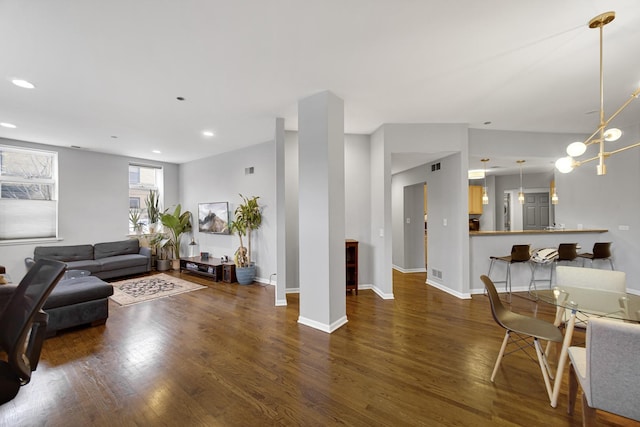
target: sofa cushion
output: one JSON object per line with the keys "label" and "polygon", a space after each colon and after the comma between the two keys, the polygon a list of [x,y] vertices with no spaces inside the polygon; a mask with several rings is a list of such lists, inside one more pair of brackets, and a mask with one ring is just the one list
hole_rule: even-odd
{"label": "sofa cushion", "polygon": [[72,261],[66,262],[67,268],[69,270],[86,270],[93,274],[98,272],[102,269],[100,263],[94,260],[81,260],[79,261]]}
{"label": "sofa cushion", "polygon": [[94,245],[94,256],[96,260],[109,257],[120,255],[135,254],[139,254],[139,243],[138,239],[128,239],[128,240],[112,242],[98,243]]}
{"label": "sofa cushion", "polygon": [[91,245],[71,245],[69,246],[39,246],[34,249],[34,258],[36,261],[40,259],[51,259],[66,262],[72,261],[89,260],[94,259],[94,247]]}
{"label": "sofa cushion", "polygon": [[71,305],[82,302],[107,298],[113,294],[113,286],[94,276],[86,276],[76,278],[60,280],[52,292],[47,299],[43,307],[44,310]]}
{"label": "sofa cushion", "polygon": [[148,258],[141,255],[136,254],[134,255],[121,255],[111,256],[107,258],[96,260],[101,266],[100,271],[106,271],[122,269],[139,266],[146,266],[148,262]]}

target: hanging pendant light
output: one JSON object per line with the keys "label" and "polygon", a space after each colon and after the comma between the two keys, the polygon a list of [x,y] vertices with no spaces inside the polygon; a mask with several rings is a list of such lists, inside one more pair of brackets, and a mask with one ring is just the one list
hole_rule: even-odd
{"label": "hanging pendant light", "polygon": [[482,204],[484,205],[488,205],[489,203],[489,199],[487,191],[486,174],[486,163],[491,159],[485,158],[484,158],[480,160],[483,162],[483,165],[484,183],[482,197]]}
{"label": "hanging pendant light", "polygon": [[555,184],[555,180],[551,180],[550,190],[551,198],[551,202],[553,205],[557,205],[559,200],[557,193],[556,185]]}
{"label": "hanging pendant light", "polygon": [[[562,173],[568,173],[583,164],[593,161],[599,161],[596,169],[597,175],[606,175],[606,169],[605,160],[613,155],[636,147],[640,147],[640,142],[635,143],[612,151],[606,151],[605,146],[606,142],[613,142],[619,139],[622,135],[622,131],[617,128],[607,128],[612,120],[622,112],[632,101],[640,96],[640,88],[637,88],[620,108],[608,118],[605,117],[604,104],[604,84],[603,61],[603,31],[604,27],[615,19],[615,11],[610,11],[601,14],[590,20],[588,24],[589,29],[599,29],[599,67],[600,107],[599,111],[600,115],[599,127],[583,142],[573,142],[566,149],[568,156],[560,158],[556,162],[556,168]],[[584,160],[577,160],[576,158],[583,155],[586,151],[589,145],[597,145],[599,148],[597,155]]]}
{"label": "hanging pendant light", "polygon": [[520,189],[518,195],[518,200],[520,204],[524,204],[525,200],[523,189],[522,165],[525,161],[526,160],[517,160],[516,162],[519,164],[520,168]]}

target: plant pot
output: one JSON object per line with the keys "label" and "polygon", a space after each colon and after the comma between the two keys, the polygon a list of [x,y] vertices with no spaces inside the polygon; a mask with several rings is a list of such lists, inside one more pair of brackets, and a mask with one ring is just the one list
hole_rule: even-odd
{"label": "plant pot", "polygon": [[240,285],[248,285],[254,282],[256,273],[256,269],[255,265],[252,265],[248,267],[236,267],[236,276],[237,280]]}
{"label": "plant pot", "polygon": [[167,259],[158,259],[157,261],[157,265],[156,267],[157,271],[166,271],[170,269],[171,265],[171,261]]}

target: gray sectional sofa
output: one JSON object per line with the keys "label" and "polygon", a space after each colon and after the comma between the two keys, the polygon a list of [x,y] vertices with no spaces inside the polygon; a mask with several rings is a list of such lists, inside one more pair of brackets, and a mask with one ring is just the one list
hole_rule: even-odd
{"label": "gray sectional sofa", "polygon": [[68,270],[87,270],[94,276],[103,279],[108,279],[123,276],[146,273],[151,271],[151,252],[149,248],[140,247],[137,238],[120,241],[82,245],[64,246],[37,246],[34,251],[34,260],[45,258],[66,262]]}
{"label": "gray sectional sofa", "polygon": [[[43,309],[49,316],[47,331],[47,337],[55,335],[59,330],[82,325],[99,325],[105,323],[109,314],[108,299],[113,293],[113,286],[103,280],[123,276],[146,273],[151,270],[151,253],[149,248],[140,247],[137,238],[123,241],[100,243],[93,245],[53,246],[40,246],[35,248],[34,257],[25,259],[28,268],[36,260],[44,258],[62,261],[67,264],[67,270],[82,270],[89,271],[91,275],[79,275],[67,274],[58,283],[44,304]],[[4,304],[3,299],[7,298],[14,286],[6,285],[0,289],[0,308]]]}

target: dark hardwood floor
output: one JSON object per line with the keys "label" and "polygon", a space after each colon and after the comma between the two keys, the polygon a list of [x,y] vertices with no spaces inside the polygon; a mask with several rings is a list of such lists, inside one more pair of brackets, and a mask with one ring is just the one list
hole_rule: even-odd
{"label": "dark hardwood floor", "polygon": [[[504,333],[492,320],[488,299],[483,294],[464,301],[426,285],[424,274],[393,274],[395,300],[382,300],[369,289],[346,295],[348,323],[331,335],[297,324],[299,296],[288,294],[288,307],[274,307],[274,288],[270,286],[217,283],[185,273],[182,277],[209,286],[205,289],[126,307],[110,302],[110,317],[106,325],[69,331],[46,341],[38,369],[13,401],[0,406],[0,426],[79,426],[154,425],[221,426],[293,425],[414,426],[456,425],[460,426],[511,425],[581,426],[581,405],[578,400],[574,416],[566,415],[566,385],[555,410],[549,404],[538,365],[519,352],[506,358],[494,384],[488,380]],[[552,320],[553,308],[515,297],[512,305],[514,310]],[[625,425],[620,419],[598,413],[599,421],[606,425]]]}

